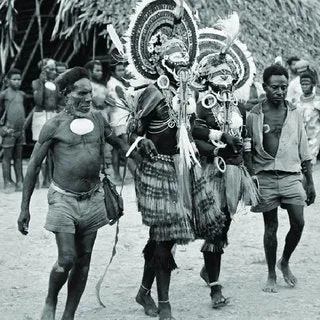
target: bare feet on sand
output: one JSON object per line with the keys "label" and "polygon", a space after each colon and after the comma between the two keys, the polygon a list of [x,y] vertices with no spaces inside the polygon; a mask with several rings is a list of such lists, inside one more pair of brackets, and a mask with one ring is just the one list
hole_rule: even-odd
{"label": "bare feet on sand", "polygon": [[50,304],[46,302],[42,312],[40,320],[55,320],[55,318],[56,304]]}
{"label": "bare feet on sand", "polygon": [[291,287],[295,287],[295,286],[297,283],[297,279],[292,273],[289,267],[289,264],[282,259],[280,259],[277,264],[277,266],[281,271],[283,275],[283,277],[286,283]]}
{"label": "bare feet on sand", "polygon": [[268,276],[267,282],[266,283],[263,289],[261,289],[265,292],[272,293],[277,293],[278,291],[277,287],[276,278],[275,276]]}

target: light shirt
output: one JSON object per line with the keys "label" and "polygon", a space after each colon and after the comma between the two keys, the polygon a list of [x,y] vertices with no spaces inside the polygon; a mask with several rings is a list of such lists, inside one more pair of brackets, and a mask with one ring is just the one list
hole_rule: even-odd
{"label": "light shirt", "polygon": [[311,160],[311,155],[309,150],[307,137],[302,118],[296,107],[286,102],[287,108],[287,113],[281,132],[278,149],[275,157],[272,156],[264,150],[263,145],[264,115],[262,108],[262,103],[258,103],[248,114],[246,124],[247,134],[252,140],[252,146],[253,168],[256,175],[258,172],[263,171],[278,170],[288,172],[301,172],[301,163],[308,160]]}

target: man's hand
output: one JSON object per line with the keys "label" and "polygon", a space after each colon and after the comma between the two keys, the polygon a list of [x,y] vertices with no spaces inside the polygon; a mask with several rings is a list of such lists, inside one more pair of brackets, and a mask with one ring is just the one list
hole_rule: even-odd
{"label": "man's hand", "polygon": [[313,182],[308,182],[310,183],[306,183],[305,188],[306,193],[307,197],[306,202],[307,206],[312,205],[310,204],[314,203],[316,195],[314,186]]}
{"label": "man's hand", "polygon": [[18,223],[18,229],[23,235],[27,235],[28,233],[30,218],[30,213],[28,209],[24,210],[21,210],[17,223]]}
{"label": "man's hand", "polygon": [[221,141],[225,143],[233,148],[234,153],[239,153],[241,150],[243,146],[243,144],[240,138],[239,137],[235,137],[229,134],[225,133],[224,132],[221,138]]}
{"label": "man's hand", "polygon": [[157,155],[158,153],[156,148],[153,142],[149,139],[144,139],[140,141],[138,145],[139,150],[141,150],[143,154],[150,157],[151,158]]}

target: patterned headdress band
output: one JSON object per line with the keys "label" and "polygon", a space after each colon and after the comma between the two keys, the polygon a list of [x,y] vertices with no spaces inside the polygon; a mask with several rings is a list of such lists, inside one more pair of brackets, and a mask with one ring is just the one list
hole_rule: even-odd
{"label": "patterned headdress band", "polygon": [[175,50],[180,47],[182,49],[187,49],[190,60],[190,66],[193,65],[196,59],[198,47],[198,36],[196,23],[190,10],[185,3],[182,15],[177,24],[177,15],[176,17],[177,3],[173,0],[145,0],[137,4],[135,12],[132,16],[126,38],[126,49],[129,65],[129,70],[134,76],[138,78],[142,76],[150,80],[156,80],[159,76],[158,72],[156,68],[163,56],[165,50]]}
{"label": "patterned headdress band", "polygon": [[[220,64],[227,64],[232,72],[235,80],[234,87],[237,93],[240,94],[249,90],[256,69],[252,57],[245,44],[236,39],[235,35],[238,35],[239,31],[229,31],[227,27],[223,28],[223,19],[219,23],[219,29],[215,28],[206,28],[199,30],[199,43],[198,70],[200,76],[206,76],[211,72],[215,72],[214,67]],[[237,17],[236,12],[232,15]],[[230,36],[229,32],[235,34]]]}

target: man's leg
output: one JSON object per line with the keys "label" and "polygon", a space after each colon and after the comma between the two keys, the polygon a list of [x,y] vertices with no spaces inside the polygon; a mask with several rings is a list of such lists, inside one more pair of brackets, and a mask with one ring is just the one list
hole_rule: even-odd
{"label": "man's leg", "polygon": [[16,191],[22,191],[23,176],[22,161],[22,154],[23,146],[21,145],[16,145],[14,149],[13,160],[14,158],[14,169],[16,177]]}
{"label": "man's leg", "polygon": [[64,233],[55,233],[58,250],[58,259],[51,271],[49,281],[49,286],[44,309],[42,313],[41,320],[54,320],[58,295],[60,290],[68,279],[69,272],[73,266],[76,254],[75,242],[75,238],[74,234]]}
{"label": "man's leg", "polygon": [[152,264],[152,260],[154,253],[156,242],[151,240],[149,240],[145,247],[143,251],[145,261],[143,275],[141,285],[139,289],[138,293],[136,297],[136,302],[143,306],[145,312],[148,316],[155,317],[157,316],[157,307],[151,295],[151,290],[155,277],[155,270]]}
{"label": "man's leg", "polygon": [[169,300],[169,290],[170,286],[171,274],[172,270],[176,268],[176,265],[171,250],[174,244],[174,241],[166,241],[162,242],[157,242],[155,250],[154,258],[154,262],[156,273],[156,277],[158,298],[159,320],[168,320],[172,319],[171,312],[171,306]]}
{"label": "man's leg", "polygon": [[3,176],[4,183],[4,187],[5,191],[8,191],[14,188],[14,183],[11,176],[11,160],[13,156],[13,147],[4,147],[3,150],[4,150],[2,162]]}
{"label": "man's leg", "polygon": [[290,225],[290,229],[286,237],[285,244],[283,252],[282,257],[278,262],[278,268],[282,271],[284,279],[289,286],[293,287],[296,285],[297,281],[296,277],[292,273],[289,267],[289,260],[293,252],[300,241],[304,226],[303,206],[295,205],[286,205],[289,217]]}
{"label": "man's leg", "polygon": [[75,237],[76,257],[74,264],[69,276],[68,285],[68,293],[66,305],[62,318],[62,320],[73,320],[77,308],[86,285],[90,264],[92,252],[96,237],[97,233],[98,232],[94,232],[87,235]]}
{"label": "man's leg", "polygon": [[212,308],[218,308],[227,305],[228,301],[222,294],[222,287],[219,281],[220,272],[221,268],[221,260],[223,252],[223,248],[227,245],[228,241],[227,235],[231,224],[231,217],[226,207],[223,211],[224,212],[226,219],[224,226],[220,234],[215,234],[214,239],[205,242],[202,249],[204,258],[205,265],[205,269],[207,273],[208,279],[208,283],[211,289],[210,295],[212,300]]}
{"label": "man's leg", "polygon": [[264,245],[265,255],[268,267],[268,277],[267,282],[262,291],[269,292],[273,292],[273,293],[277,292],[276,277],[276,273],[275,269],[276,263],[277,241],[278,217],[277,208],[263,213],[265,230],[264,235]]}

